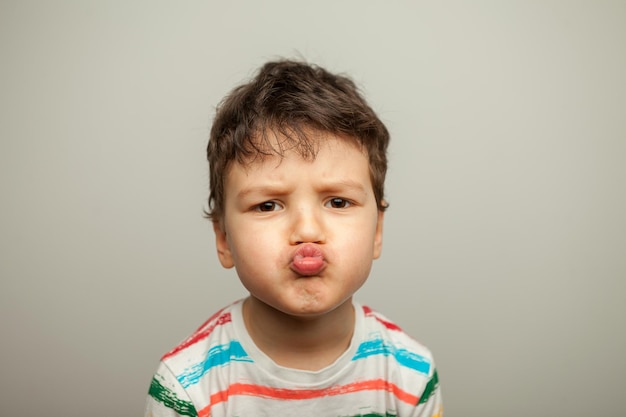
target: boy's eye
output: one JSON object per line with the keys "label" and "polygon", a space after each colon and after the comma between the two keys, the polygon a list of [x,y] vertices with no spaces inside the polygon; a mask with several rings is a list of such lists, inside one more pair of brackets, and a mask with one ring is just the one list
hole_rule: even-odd
{"label": "boy's eye", "polygon": [[275,202],[271,201],[268,201],[261,203],[256,206],[256,210],[263,212],[269,212],[278,210],[281,207]]}
{"label": "boy's eye", "polygon": [[334,208],[345,208],[351,205],[351,203],[347,200],[342,198],[334,197],[336,198],[331,198],[326,204],[327,207]]}

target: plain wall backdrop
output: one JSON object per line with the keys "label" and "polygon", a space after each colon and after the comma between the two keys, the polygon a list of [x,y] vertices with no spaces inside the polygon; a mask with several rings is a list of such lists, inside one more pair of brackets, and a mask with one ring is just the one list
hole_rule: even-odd
{"label": "plain wall backdrop", "polygon": [[447,417],[626,416],[626,103],[626,1],[232,1],[54,1],[0,0],[0,416],[140,416],[157,360],[221,306],[246,295],[234,273],[218,266],[210,223],[201,216],[208,193],[208,173],[204,153],[215,106],[228,91],[251,76],[263,62],[279,57],[300,57],[353,77],[392,133],[384,252],[357,298],[387,315],[434,351],[440,373]]}

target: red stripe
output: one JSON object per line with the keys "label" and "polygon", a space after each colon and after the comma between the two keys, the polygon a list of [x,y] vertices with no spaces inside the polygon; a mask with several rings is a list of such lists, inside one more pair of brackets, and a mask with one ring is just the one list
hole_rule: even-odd
{"label": "red stripe", "polygon": [[402,329],[394,323],[385,320],[381,318],[370,308],[366,306],[363,306],[363,309],[366,316],[373,317],[387,328],[391,330],[400,331],[402,331]]}
{"label": "red stripe", "polygon": [[352,383],[350,384],[315,390],[298,390],[237,383],[230,385],[228,389],[211,395],[210,400],[210,405],[198,411],[198,417],[209,416],[211,407],[222,402],[228,401],[229,396],[233,396],[237,395],[258,397],[277,400],[308,400],[328,396],[344,395],[361,391],[385,391],[393,393],[399,400],[413,405],[418,403],[420,398],[401,389],[396,385],[383,379],[378,379]]}
{"label": "red stripe", "polygon": [[[164,360],[170,357],[200,341],[207,338],[217,326],[219,326],[231,322],[231,315],[229,312],[217,317],[223,310],[223,309],[215,314],[204,323],[198,330],[182,343],[163,356],[161,360]],[[205,327],[214,320],[215,322],[205,328]]]}

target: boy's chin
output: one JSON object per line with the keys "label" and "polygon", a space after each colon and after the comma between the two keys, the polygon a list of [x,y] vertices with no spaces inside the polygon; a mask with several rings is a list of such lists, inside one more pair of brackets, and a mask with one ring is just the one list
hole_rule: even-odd
{"label": "boy's chin", "polygon": [[260,300],[256,300],[267,307],[279,314],[295,319],[308,321],[321,318],[333,313],[339,313],[342,307],[349,305],[351,310],[351,296],[345,300],[338,301],[334,300],[307,299],[301,300],[289,300],[289,302],[268,304]]}

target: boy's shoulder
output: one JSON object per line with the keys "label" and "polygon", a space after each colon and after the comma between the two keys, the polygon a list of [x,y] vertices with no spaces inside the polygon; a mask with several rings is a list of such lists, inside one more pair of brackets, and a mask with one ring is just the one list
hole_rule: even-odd
{"label": "boy's shoulder", "polygon": [[209,356],[219,357],[219,351],[228,351],[233,354],[240,350],[243,356],[245,353],[242,348],[237,348],[238,342],[236,336],[236,329],[234,328],[233,315],[234,310],[239,307],[242,300],[239,300],[219,310],[208,319],[190,335],[175,347],[161,357],[161,361],[167,364],[171,368],[186,367],[195,359],[205,358]]}
{"label": "boy's shoulder", "polygon": [[421,374],[428,375],[432,373],[434,364],[432,352],[428,348],[406,332],[397,324],[381,313],[365,305],[359,306],[362,310],[364,319],[363,330],[364,328],[363,337],[355,355],[355,359],[368,356],[381,355],[386,357],[391,356],[395,358],[398,364],[416,371]]}

